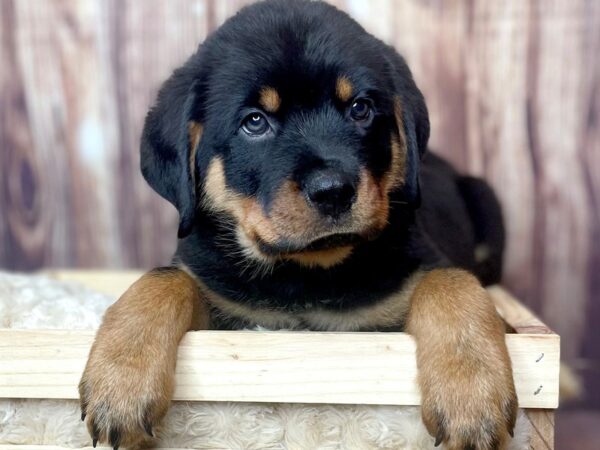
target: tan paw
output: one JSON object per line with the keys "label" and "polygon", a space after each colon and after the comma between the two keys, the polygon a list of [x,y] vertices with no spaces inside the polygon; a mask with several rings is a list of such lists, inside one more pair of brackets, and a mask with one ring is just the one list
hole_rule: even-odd
{"label": "tan paw", "polygon": [[438,269],[425,274],[411,298],[411,307],[407,322],[407,330],[416,338],[418,377],[422,398],[422,414],[424,423],[431,435],[435,437],[437,445],[444,443],[446,449],[457,449],[487,450],[503,448],[512,432],[516,421],[517,405],[510,358],[506,347],[504,327],[487,293],[474,276],[461,269]]}
{"label": "tan paw", "polygon": [[445,369],[447,375],[442,381],[438,375],[428,376],[426,371],[421,375],[422,397],[422,415],[424,423],[430,434],[436,438],[436,446],[443,442],[446,449],[459,450],[480,450],[503,449],[508,439],[508,435],[512,436],[517,414],[517,403],[510,366],[506,367],[500,360],[496,368],[482,366],[480,361],[458,359],[451,364],[446,357]]}
{"label": "tan paw", "polygon": [[160,362],[137,356],[131,349],[129,354],[106,358],[103,351],[93,351],[79,386],[83,421],[87,419],[87,426],[95,446],[97,442],[107,443],[114,447],[139,445],[153,437],[156,426],[166,413],[172,396],[173,382],[168,370],[163,369]]}
{"label": "tan paw", "polygon": [[199,300],[197,285],[186,273],[174,268],[157,268],[142,277],[128,289],[119,300],[108,309],[98,332],[79,386],[82,414],[94,443],[106,442],[115,448],[122,446],[136,446],[152,438],[158,424],[167,412],[174,389],[174,377],[178,343],[190,326],[195,302]]}

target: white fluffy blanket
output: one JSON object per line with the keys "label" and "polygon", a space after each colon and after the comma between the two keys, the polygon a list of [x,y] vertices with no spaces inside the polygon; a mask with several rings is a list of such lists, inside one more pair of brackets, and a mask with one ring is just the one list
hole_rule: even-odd
{"label": "white fluffy blanket", "polygon": [[[157,447],[211,449],[433,449],[433,439],[429,436],[420,419],[419,407],[325,405],[176,402],[168,414],[157,443]],[[98,327],[103,311],[115,300],[74,283],[56,281],[45,277],[0,273],[0,327],[28,329],[94,329]],[[12,400],[0,399],[0,444],[50,444],[71,447],[89,446],[91,441],[81,421],[78,402],[54,400]],[[528,425],[521,415],[510,450],[527,449]]]}

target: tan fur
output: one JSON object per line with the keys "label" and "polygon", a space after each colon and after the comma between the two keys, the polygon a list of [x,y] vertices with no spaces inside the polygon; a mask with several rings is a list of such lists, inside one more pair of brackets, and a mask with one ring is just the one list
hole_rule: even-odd
{"label": "tan fur", "polygon": [[233,317],[253,325],[271,329],[284,329],[295,330],[308,328],[313,330],[328,331],[354,331],[380,329],[402,326],[408,311],[410,298],[417,284],[422,277],[422,273],[418,272],[411,276],[398,291],[375,304],[343,311],[333,311],[317,307],[301,312],[291,313],[279,310],[264,308],[256,308],[230,300],[212,291],[184,265],[181,270],[184,270],[196,279],[201,291],[211,305],[228,317]]}
{"label": "tan fur", "polygon": [[402,105],[399,97],[394,97],[394,108],[395,118],[398,130],[398,134],[392,133],[390,137],[391,147],[391,160],[390,167],[383,177],[380,184],[383,191],[386,195],[396,188],[403,185],[405,180],[406,166],[407,147],[403,121],[402,116]]}
{"label": "tan fur", "polygon": [[336,95],[339,100],[343,102],[350,100],[353,94],[353,86],[349,79],[344,76],[340,76],[336,81]]}
{"label": "tan fur", "polygon": [[313,231],[319,220],[318,213],[308,205],[296,183],[286,180],[276,193],[268,218],[265,214],[261,205],[253,197],[246,200],[246,217],[241,223],[242,227],[251,235],[256,234],[259,238],[268,243],[275,243],[283,237],[291,240],[302,241],[312,236]]}
{"label": "tan fur", "polygon": [[118,301],[108,309],[98,332],[79,386],[82,409],[87,415],[87,425],[91,435],[96,435],[100,442],[108,442],[111,430],[120,430],[118,444],[123,446],[139,444],[149,437],[144,428],[145,421],[154,428],[166,413],[173,395],[175,366],[178,345],[185,332],[192,328],[208,328],[209,315],[206,304],[201,302],[196,282],[182,270],[168,268],[149,272],[132,285]]}
{"label": "tan fur", "polygon": [[[268,216],[255,198],[246,197],[231,190],[226,184],[223,162],[219,157],[215,157],[209,165],[204,186],[205,193],[203,205],[214,212],[224,212],[232,216],[238,224],[238,241],[247,251],[247,255],[264,262],[273,261],[271,257],[262,254],[256,243],[258,239],[271,244],[284,240],[303,244],[332,233],[328,225],[322,222],[317,212],[309,205],[300,191],[296,183],[289,181],[284,182],[277,192]],[[367,236],[386,227],[389,213],[389,204],[387,193],[381,190],[372,176],[367,170],[363,170],[357,190],[357,199],[351,209],[348,225],[340,225],[333,233],[357,233]],[[340,262],[351,253],[341,250],[336,253],[307,255],[302,253],[281,255],[283,258],[307,261],[327,267]]]}
{"label": "tan fur", "polygon": [[383,191],[388,194],[395,189],[403,185],[405,181],[406,165],[406,145],[402,143],[402,137],[398,141],[398,137],[393,132],[390,138],[391,146],[391,161],[389,170],[385,174],[382,180],[381,185]]}
{"label": "tan fur", "polygon": [[188,125],[188,129],[190,150],[189,163],[192,179],[195,186],[195,173],[196,155],[202,134],[203,128],[201,124],[197,122],[191,121]]}
{"label": "tan fur", "polygon": [[511,362],[507,351],[503,324],[485,290],[473,275],[458,269],[437,269],[425,275],[414,291],[407,320],[407,331],[414,336],[417,344],[417,362],[422,399],[422,418],[430,434],[440,437],[445,443],[447,449],[462,449],[472,445],[477,449],[503,448],[508,436],[507,431],[513,427],[516,415],[517,403],[512,375]]}
{"label": "tan fur", "polygon": [[344,246],[335,248],[317,251],[310,251],[294,253],[282,256],[285,258],[295,261],[301,265],[309,267],[313,267],[317,266],[325,268],[332,267],[344,261],[352,252],[354,246]]}
{"label": "tan fur", "polygon": [[274,88],[266,86],[261,89],[259,95],[259,102],[266,112],[274,113],[278,111],[281,105],[281,98],[278,92]]}
{"label": "tan fur", "polygon": [[364,168],[361,172],[360,181],[357,190],[357,198],[351,209],[353,220],[361,224],[370,231],[381,231],[387,224],[389,213],[389,199],[386,192],[382,192],[373,176]]}
{"label": "tan fur", "polygon": [[220,157],[216,157],[211,160],[208,168],[204,182],[204,191],[205,195],[203,201],[203,206],[215,212],[225,212],[230,214],[239,220],[243,215],[242,204],[242,196],[235,193],[226,186],[226,182],[223,162]]}

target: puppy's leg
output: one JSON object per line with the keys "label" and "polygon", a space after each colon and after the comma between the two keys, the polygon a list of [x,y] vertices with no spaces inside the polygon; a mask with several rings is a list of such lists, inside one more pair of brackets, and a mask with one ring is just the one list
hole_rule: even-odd
{"label": "puppy's leg", "polygon": [[508,434],[512,434],[516,418],[517,400],[514,387],[510,360],[505,343],[504,326],[485,290],[475,277],[464,271],[456,269],[439,269],[426,274],[413,292],[406,330],[415,337],[417,348],[418,378],[422,396],[422,412],[423,420],[430,434],[436,437],[436,444],[444,442],[447,449],[501,449],[506,442]]}
{"label": "puppy's leg", "polygon": [[129,288],[117,302],[108,309],[98,332],[79,386],[83,419],[87,416],[87,426],[95,445],[97,441],[107,442],[114,447],[137,445],[153,435],[153,428],[166,413],[174,391],[174,375],[178,343],[190,327],[208,328],[208,312],[201,300],[196,282],[184,272],[175,268],[158,268],[147,273]]}

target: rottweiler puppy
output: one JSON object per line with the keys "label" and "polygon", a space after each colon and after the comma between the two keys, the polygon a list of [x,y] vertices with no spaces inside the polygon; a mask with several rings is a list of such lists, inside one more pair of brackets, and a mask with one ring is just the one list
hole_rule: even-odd
{"label": "rottweiler puppy", "polygon": [[352,331],[405,330],[416,338],[423,421],[436,442],[452,449],[494,449],[503,447],[514,427],[517,403],[502,322],[482,285],[499,280],[504,239],[500,208],[493,192],[483,181],[458,174],[448,163],[431,153],[425,155],[430,131],[426,104],[403,58],[341,11],[325,3],[296,0],[269,0],[244,8],[204,41],[195,54],[165,82],[146,118],[141,144],[141,169],[150,186],[176,207],[180,215],[178,247],[171,266],[152,270],[135,283],[106,313],[80,384],[82,415],[94,440],[116,447],[136,444],[149,437],[166,412],[173,394],[177,346],[185,332],[192,329],[235,329],[259,326],[272,329]]}

